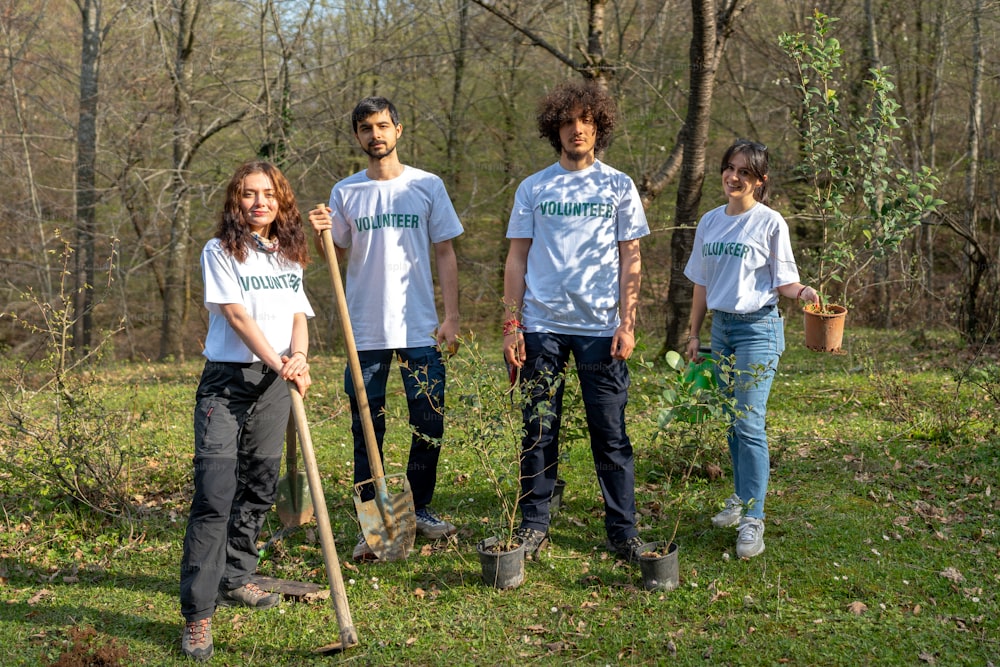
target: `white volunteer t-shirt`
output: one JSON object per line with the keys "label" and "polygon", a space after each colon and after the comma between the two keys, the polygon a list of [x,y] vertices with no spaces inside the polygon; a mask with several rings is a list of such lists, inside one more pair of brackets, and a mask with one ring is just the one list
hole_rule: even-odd
{"label": "white volunteer t-shirt", "polygon": [[208,360],[222,362],[252,363],[260,360],[244,343],[227,322],[220,309],[220,304],[243,304],[251,318],[255,321],[277,354],[287,354],[290,350],[294,314],[303,313],[308,317],[315,315],[304,292],[301,265],[283,260],[278,255],[250,249],[246,260],[242,264],[225,251],[216,237],[204,245],[201,257],[201,264],[204,284],[204,304],[209,313],[209,327],[203,354]]}
{"label": "white volunteer t-shirt", "polygon": [[792,251],[787,223],[778,212],[759,202],[748,211],[736,216],[726,215],[724,205],[710,211],[702,217],[696,229],[693,251],[683,272],[693,283],[706,287],[707,309],[733,313],[752,313],[765,306],[778,303],[779,295],[777,289],[781,286],[799,281],[799,276]]}
{"label": "white volunteer t-shirt", "polygon": [[454,239],[464,230],[439,176],[406,165],[401,175],[391,180],[371,180],[364,170],[344,179],[333,187],[330,198],[333,240],[340,248],[349,248],[346,284],[347,305],[358,350],[394,349],[434,345],[438,321],[431,264],[432,244]]}
{"label": "white volunteer t-shirt", "polygon": [[650,233],[636,185],[626,174],[600,161],[589,167],[571,172],[557,163],[528,177],[517,188],[506,237],[532,239],[527,259],[526,284],[521,320],[526,331],[596,336],[612,336],[619,325],[620,271],[619,242],[638,239]]}

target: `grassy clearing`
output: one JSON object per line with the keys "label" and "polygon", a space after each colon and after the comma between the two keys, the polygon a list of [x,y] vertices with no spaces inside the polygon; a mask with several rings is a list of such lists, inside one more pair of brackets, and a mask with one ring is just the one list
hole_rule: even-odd
{"label": "grassy clearing", "polygon": [[[456,543],[417,543],[417,551],[404,563],[355,566],[347,561],[357,532],[349,485],[352,464],[346,403],[340,388],[343,360],[320,357],[313,365],[319,379],[306,402],[360,645],[337,657],[318,657],[312,650],[339,638],[330,603],[288,603],[258,614],[223,608],[215,615],[216,665],[411,664],[758,665],[1000,664],[1000,539],[997,534],[998,407],[968,383],[959,388],[947,363],[959,363],[953,339],[923,336],[916,347],[905,334],[850,331],[850,355],[821,355],[802,350],[794,322],[789,322],[789,345],[773,390],[769,424],[773,460],[765,552],[749,562],[734,558],[735,531],[712,529],[707,519],[731,489],[723,442],[710,443],[706,464],[720,463],[725,477],[680,477],[697,432],[655,433],[657,372],[636,371],[630,429],[637,448],[638,498],[644,537],[667,539],[679,515],[681,586],[671,593],[646,593],[636,570],[615,561],[605,550],[599,493],[586,441],[574,440],[559,471],[568,486],[552,528],[553,547],[539,563],[528,563],[525,585],[501,593],[481,585],[474,544],[496,526],[496,496],[485,482],[472,449],[453,442],[443,454],[435,507],[463,527]],[[41,486],[29,494],[2,476],[0,550],[0,665],[76,664],[185,665],[178,652],[177,572],[190,487],[191,402],[201,364],[178,365],[133,365],[111,368],[100,386],[111,394],[127,396],[143,419],[137,439],[144,454],[131,469],[135,517],[118,523],[69,507]],[[326,583],[316,531],[307,527],[272,545],[259,566],[264,575]],[[401,414],[391,413],[386,472],[402,470],[408,436]],[[398,377],[392,379],[391,410],[402,406]],[[103,662],[67,662],[103,650]],[[265,541],[281,526],[273,514],[264,530]],[[500,367],[487,369],[505,382]]]}

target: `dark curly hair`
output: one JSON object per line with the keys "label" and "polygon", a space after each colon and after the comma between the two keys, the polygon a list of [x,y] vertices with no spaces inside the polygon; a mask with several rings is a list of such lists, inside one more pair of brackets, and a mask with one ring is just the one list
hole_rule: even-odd
{"label": "dark curly hair", "polygon": [[572,113],[579,109],[595,123],[596,129],[595,153],[601,154],[610,143],[617,120],[616,105],[608,92],[594,81],[568,81],[557,86],[540,101],[537,117],[537,123],[540,137],[547,139],[557,153],[561,153],[562,147],[559,132],[562,125],[572,119]]}
{"label": "dark curly hair", "polygon": [[250,161],[238,167],[227,186],[225,202],[219,217],[215,235],[221,242],[222,247],[232,256],[242,263],[255,243],[251,235],[251,229],[245,222],[240,204],[245,179],[251,174],[262,173],[269,179],[274,189],[279,211],[271,227],[272,238],[277,238],[279,245],[278,254],[285,259],[306,266],[309,261],[308,246],[295,196],[286,178],[278,168],[266,161]]}

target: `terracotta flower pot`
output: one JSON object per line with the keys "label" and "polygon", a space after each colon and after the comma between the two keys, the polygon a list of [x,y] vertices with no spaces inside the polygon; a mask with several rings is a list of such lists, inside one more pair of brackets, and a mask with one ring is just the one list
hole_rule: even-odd
{"label": "terracotta flower pot", "polygon": [[804,319],[805,343],[807,348],[814,351],[835,353],[840,352],[842,343],[847,309],[839,305],[828,304],[818,313],[815,306],[811,304],[803,307]]}

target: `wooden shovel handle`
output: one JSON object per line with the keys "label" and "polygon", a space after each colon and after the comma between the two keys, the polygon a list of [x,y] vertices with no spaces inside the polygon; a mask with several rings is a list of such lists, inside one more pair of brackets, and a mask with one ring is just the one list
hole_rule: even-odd
{"label": "wooden shovel handle", "polygon": [[331,592],[331,601],[334,608],[340,630],[341,643],[346,648],[358,643],[357,634],[352,619],[328,513],[320,478],[318,466],[307,421],[303,398],[293,382],[287,382],[292,404],[292,413],[302,450],[304,463],[318,527],[321,546]]}
{"label": "wooden shovel handle", "polygon": [[[377,443],[359,359],[346,301],[346,297],[336,254],[336,250],[330,230],[322,230],[321,238],[334,289],[337,309],[344,336],[349,366],[361,420],[366,450],[373,479],[378,480],[384,477],[384,470]],[[325,205],[319,203],[317,206],[325,209]]]}
{"label": "wooden shovel handle", "polygon": [[286,432],[286,473],[289,479],[293,481],[297,473],[297,456],[296,429],[294,413],[290,410]]}

